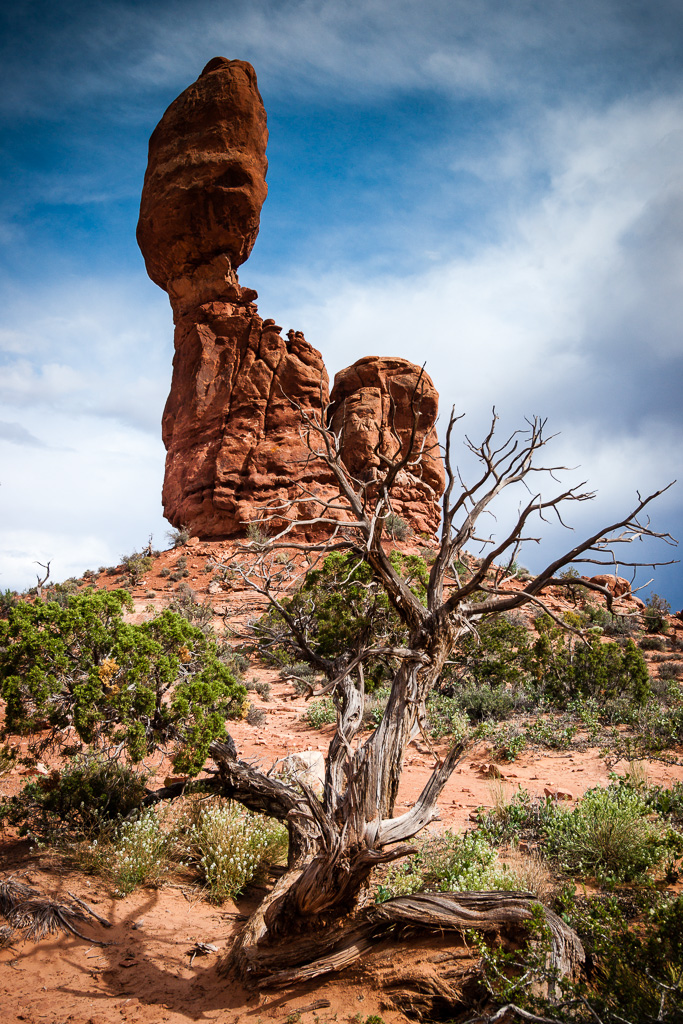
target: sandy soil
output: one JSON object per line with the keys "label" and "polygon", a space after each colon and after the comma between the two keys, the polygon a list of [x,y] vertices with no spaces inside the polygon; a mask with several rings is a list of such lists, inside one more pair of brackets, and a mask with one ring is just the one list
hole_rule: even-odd
{"label": "sandy soil", "polygon": [[[53,895],[75,893],[113,924],[111,930],[89,928],[87,933],[110,943],[102,947],[62,936],[35,944],[22,942],[0,951],[0,1022],[22,1021],[26,1024],[145,1024],[190,1022],[293,1021],[298,1011],[304,1024],[332,1021],[365,1021],[368,1015],[380,1013],[387,1024],[409,1019],[386,1005],[386,1000],[376,981],[382,972],[396,972],[403,960],[428,973],[437,961],[429,945],[407,952],[379,947],[357,967],[329,980],[281,993],[249,993],[217,976],[217,959],[263,893],[253,889],[237,902],[215,907],[204,901],[194,887],[177,882],[115,900],[101,880],[69,871],[63,860],[53,854],[30,851],[29,844],[8,833],[0,838],[0,873],[27,872],[24,880]],[[545,788],[562,789],[576,799],[590,787],[608,782],[608,770],[597,749],[562,752],[525,751],[514,763],[495,765],[503,780],[490,778],[491,749],[484,742],[470,750],[446,786],[439,803],[440,818],[429,827],[433,831],[449,828],[460,831],[470,827],[473,809],[494,805],[495,789],[523,787],[533,795],[543,795]],[[268,701],[252,691],[249,699],[265,713],[264,721],[256,727],[242,721],[230,726],[241,756],[265,767],[290,753],[303,750],[326,750],[334,728],[312,729],[304,718],[306,702],[273,670],[256,665],[247,674],[272,685]],[[177,586],[158,574],[185,555],[189,572],[186,582],[202,597],[208,597],[233,629],[264,607],[257,594],[241,590],[209,592],[210,574],[202,572],[209,558],[226,546],[204,544],[164,553],[135,592],[137,618],[164,606]],[[408,748],[397,808],[400,812],[411,806],[424,785],[444,744],[437,744],[431,752],[422,739]],[[668,783],[683,778],[683,768],[652,761],[646,768],[651,782]],[[25,780],[19,767],[0,777],[0,794],[16,793]],[[198,957],[190,964],[190,952],[195,941],[218,945],[220,954]],[[110,588],[121,584],[120,577],[102,574],[96,584]],[[158,764],[160,784],[169,766]]]}

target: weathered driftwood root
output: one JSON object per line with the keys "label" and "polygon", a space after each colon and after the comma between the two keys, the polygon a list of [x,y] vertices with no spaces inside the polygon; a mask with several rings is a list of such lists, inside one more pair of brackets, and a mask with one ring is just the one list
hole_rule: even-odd
{"label": "weathered driftwood root", "polygon": [[23,933],[22,937],[36,942],[49,935],[61,932],[74,935],[90,943],[98,945],[110,944],[86,935],[76,926],[75,921],[97,921],[106,927],[111,927],[110,923],[100,916],[82,900],[70,894],[71,902],[59,901],[45,895],[10,875],[0,881],[0,912],[9,923],[3,930],[6,945],[10,940],[10,936],[16,931]]}
{"label": "weathered driftwood root", "polygon": [[[274,944],[262,941],[250,946],[238,938],[235,949],[224,965],[224,970],[239,964],[242,980],[258,982],[260,988],[297,984],[350,966],[366,951],[382,940],[391,937],[473,929],[484,932],[523,931],[541,905],[528,894],[516,892],[482,892],[478,893],[422,893],[393,899],[360,912],[346,927],[338,924],[327,931],[317,930],[295,936]],[[557,915],[542,907],[550,931],[551,941],[550,974],[557,976],[574,975],[584,962],[584,950],[578,937]]]}

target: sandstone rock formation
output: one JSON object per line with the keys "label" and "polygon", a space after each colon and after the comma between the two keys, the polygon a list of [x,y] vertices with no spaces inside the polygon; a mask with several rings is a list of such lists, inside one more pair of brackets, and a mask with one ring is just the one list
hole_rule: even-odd
{"label": "sandstone rock formation", "polygon": [[267,169],[266,146],[268,138],[266,116],[253,68],[246,62],[217,57],[210,61],[197,79],[169,107],[151,136],[137,234],[150,278],[167,291],[170,282],[211,262],[214,257],[228,257],[234,269],[249,257],[258,233],[261,209],[267,193],[265,178]]}
{"label": "sandstone rock formation", "polygon": [[[328,471],[311,457],[302,435],[302,411],[320,420],[328,400],[328,377],[320,354],[297,332],[289,330],[285,339],[273,320],[261,320],[255,305],[256,291],[241,287],[234,269],[248,258],[258,233],[261,207],[266,195],[266,115],[251,65],[218,57],[209,62],[200,75],[169,107],[151,137],[137,235],[150,277],[169,293],[176,327],[172,385],[163,418],[163,437],[167,452],[163,499],[166,519],[202,538],[220,538],[244,531],[246,523],[278,510],[284,519],[313,518],[321,514],[321,502],[337,493]],[[395,455],[406,443],[412,424],[411,401],[419,396],[419,441],[424,444],[422,461],[403,470],[394,509],[418,530],[432,532],[439,522],[438,501],[445,479],[434,430],[438,398],[429,378],[405,360],[368,357],[336,376],[332,428],[342,436],[344,461],[358,478],[371,482],[381,455]]]}
{"label": "sandstone rock formation", "polygon": [[163,438],[168,452],[163,493],[165,515],[173,525],[188,525],[192,533],[205,538],[224,537],[244,530],[245,524],[301,495],[303,499],[282,518],[319,516],[320,506],[307,495],[326,495],[319,466],[313,461],[300,433],[301,416],[288,400],[292,395],[309,415],[320,414],[328,395],[327,375],[320,354],[307,343],[302,334],[290,331],[285,340],[272,320],[261,320],[253,303],[238,295],[234,302],[220,301],[205,303],[180,318],[176,326],[176,348],[172,386],[163,417]]}
{"label": "sandstone rock formation", "polygon": [[[356,479],[368,482],[374,480],[381,465],[381,456],[392,458],[403,456],[412,448],[413,456],[398,476],[396,492],[392,499],[395,512],[420,532],[432,533],[437,529],[440,518],[439,499],[444,490],[445,476],[435,425],[438,409],[438,395],[429,376],[418,367],[404,359],[369,356],[361,359],[336,375],[330,399],[330,422],[333,432],[341,436],[341,450],[344,463]],[[412,438],[414,423],[417,430]]]}

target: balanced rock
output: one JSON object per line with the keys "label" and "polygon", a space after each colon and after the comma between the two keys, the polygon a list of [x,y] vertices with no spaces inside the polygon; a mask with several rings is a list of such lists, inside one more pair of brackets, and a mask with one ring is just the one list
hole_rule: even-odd
{"label": "balanced rock", "polygon": [[[172,384],[163,417],[163,438],[167,451],[163,496],[165,517],[176,527],[187,526],[195,537],[218,539],[242,532],[248,522],[267,519],[271,526],[319,517],[337,491],[330,470],[313,457],[305,441],[307,418],[323,423],[328,400],[328,378],[321,356],[299,332],[289,331],[285,339],[275,321],[258,316],[255,291],[241,286],[234,270],[248,258],[256,239],[265,192],[267,121],[253,68],[245,62],[217,57],[208,63],[197,80],[172,103],[151,136],[137,235],[149,276],[169,294],[176,326]],[[405,449],[416,414],[418,458],[411,458],[398,477],[394,509],[418,530],[433,532],[439,521],[437,502],[445,479],[434,428],[438,398],[430,378],[405,360],[369,358],[338,374],[333,397],[332,427],[342,435],[344,461],[355,477],[371,483],[379,466],[379,454],[393,456]],[[324,528],[314,525],[302,532],[315,537]],[[325,517],[346,518],[338,501],[336,510]]]}
{"label": "balanced rock", "polygon": [[392,502],[395,512],[418,531],[432,534],[437,529],[440,519],[439,500],[445,485],[445,471],[435,427],[438,410],[438,394],[429,376],[416,365],[404,359],[368,356],[336,374],[330,401],[329,421],[334,433],[340,436],[342,458],[350,473],[359,481],[370,484],[384,466],[383,459],[400,459],[410,453],[408,460],[397,476]]}
{"label": "balanced rock", "polygon": [[266,115],[253,68],[246,62],[218,57],[208,63],[197,80],[170,105],[150,138],[148,165],[143,188],[137,236],[150,278],[167,291],[169,283],[220,257],[228,257],[234,269],[249,257],[258,233],[261,209],[266,196],[266,146],[268,137]]}

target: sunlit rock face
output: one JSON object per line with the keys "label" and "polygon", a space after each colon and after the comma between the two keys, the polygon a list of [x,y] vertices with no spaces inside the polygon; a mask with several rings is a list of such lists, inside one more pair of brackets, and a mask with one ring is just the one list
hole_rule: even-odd
{"label": "sunlit rock face", "polygon": [[[169,294],[175,320],[175,351],[171,389],[163,417],[163,438],[167,451],[163,498],[165,516],[175,527],[187,526],[194,536],[217,539],[244,531],[246,523],[275,514],[276,522],[320,517],[326,501],[337,493],[328,470],[312,457],[305,440],[306,417],[321,421],[329,397],[327,374],[321,356],[297,330],[283,334],[273,320],[262,320],[255,305],[256,291],[240,286],[235,269],[249,257],[258,233],[261,209],[266,196],[266,116],[253,68],[246,62],[217,57],[208,63],[198,79],[171,104],[151,136],[137,235],[149,276]],[[419,442],[424,452],[419,464],[407,466],[400,476],[396,509],[416,530],[432,532],[438,523],[437,499],[443,488],[443,472],[434,431],[438,397],[429,378],[405,360],[368,358],[336,376],[332,428],[341,433],[345,461],[359,479],[371,479],[377,468],[376,442],[383,453],[393,455],[409,437],[415,387],[419,382]],[[314,525],[303,532],[318,536],[322,527]]]}
{"label": "sunlit rock face", "polygon": [[396,513],[418,531],[431,534],[437,529],[440,519],[439,500],[445,485],[444,467],[435,427],[438,411],[438,394],[429,376],[419,367],[405,359],[368,356],[336,374],[331,396],[330,419],[332,430],[340,437],[343,461],[355,478],[366,483],[373,481],[386,463],[383,459],[399,460],[412,450],[412,455],[398,474],[392,504]]}
{"label": "sunlit rock face", "polygon": [[195,276],[197,269],[211,264],[216,257],[228,257],[233,270],[246,261],[258,234],[261,210],[267,194],[266,171],[267,118],[253,68],[247,63],[218,57],[209,62],[197,80],[170,105],[150,138],[148,165],[143,188],[137,236],[150,278],[166,291],[175,279]]}

